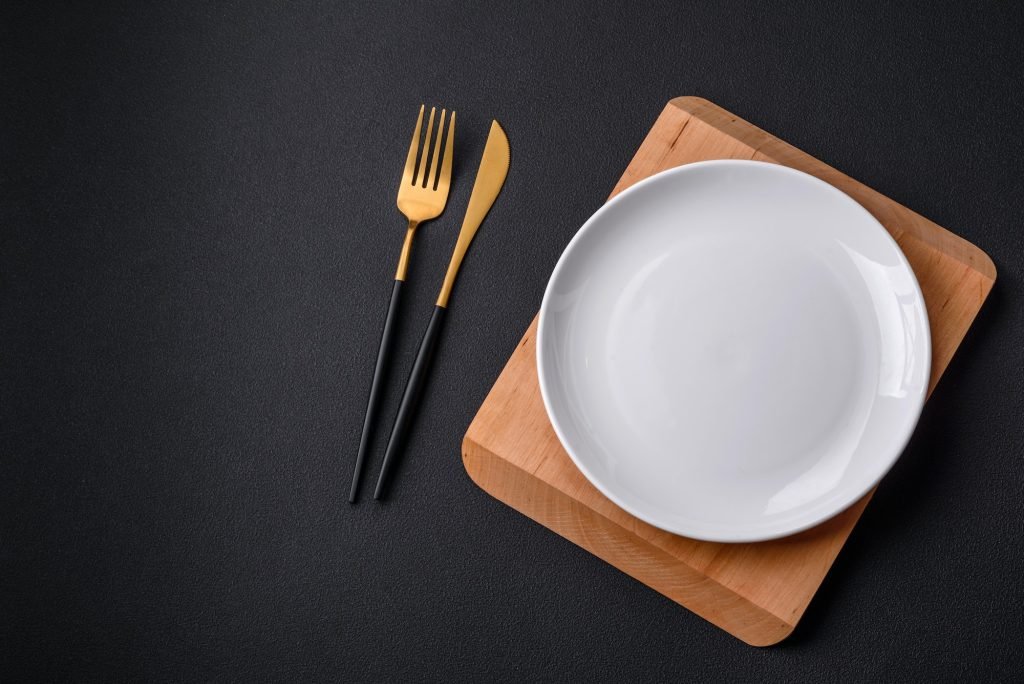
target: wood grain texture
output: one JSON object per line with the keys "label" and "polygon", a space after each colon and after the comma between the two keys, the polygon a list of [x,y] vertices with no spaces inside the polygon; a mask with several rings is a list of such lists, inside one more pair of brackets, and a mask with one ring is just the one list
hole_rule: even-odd
{"label": "wood grain texture", "polygon": [[[746,642],[756,646],[778,643],[793,631],[870,499],[870,494],[831,520],[797,535],[768,542],[740,544],[705,543],[664,532],[629,515],[597,491],[576,468],[563,449],[550,425],[540,395],[535,360],[535,318],[469,427],[463,443],[463,462],[471,478],[485,491]],[[933,348],[930,394],[991,289],[997,273],[986,253],[936,224],[702,98],[684,97],[670,100],[610,196],[657,172],[694,161],[730,158],[759,160],[787,165],[820,178],[841,189],[868,209],[892,234],[908,258],[922,287],[930,320]]]}

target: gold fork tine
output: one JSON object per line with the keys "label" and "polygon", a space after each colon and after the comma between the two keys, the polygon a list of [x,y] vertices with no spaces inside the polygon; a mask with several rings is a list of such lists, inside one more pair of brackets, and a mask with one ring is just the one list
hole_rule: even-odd
{"label": "gold fork tine", "polygon": [[437,131],[437,138],[434,145],[433,156],[429,169],[432,182],[423,186],[429,189],[433,189],[437,188],[437,179],[439,176],[439,170],[438,163],[440,152],[442,136],[444,129],[446,110],[442,109]]}
{"label": "gold fork tine", "polygon": [[455,122],[455,111],[453,111],[450,120],[443,161],[439,174],[437,187],[447,189],[450,184],[453,158],[453,146]]}
{"label": "gold fork tine", "polygon": [[425,106],[421,105],[415,128],[409,149],[401,183],[404,185],[412,184],[414,180],[413,177],[420,136],[423,115]]}
{"label": "gold fork tine", "polygon": [[426,164],[430,149],[432,133],[436,107],[432,107],[429,117],[424,144],[421,153],[419,168],[413,184],[426,187]]}

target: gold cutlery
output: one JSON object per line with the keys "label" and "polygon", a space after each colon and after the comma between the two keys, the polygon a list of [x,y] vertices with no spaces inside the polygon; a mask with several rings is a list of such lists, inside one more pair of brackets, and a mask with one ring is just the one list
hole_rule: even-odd
{"label": "gold cutlery", "polygon": [[510,150],[507,137],[497,121],[492,121],[490,130],[460,233],[431,318],[423,338],[404,392],[388,444],[374,495],[374,499],[381,499],[389,473],[394,466],[427,378],[430,363],[436,350],[441,328],[457,274],[470,244],[501,189],[508,171],[510,159]]}
{"label": "gold cutlery", "polygon": [[442,109],[431,156],[431,144],[436,108],[430,110],[422,151],[417,162],[425,106],[421,106],[405,164],[397,199],[398,209],[409,221],[399,260],[390,302],[386,316],[368,401],[350,492],[349,501],[355,503],[362,471],[382,390],[384,372],[394,335],[394,327],[402,287],[406,277],[412,245],[416,230],[421,223],[435,218],[443,212],[449,194],[453,155],[455,112],[451,113],[442,159],[440,155],[445,124],[446,110]]}

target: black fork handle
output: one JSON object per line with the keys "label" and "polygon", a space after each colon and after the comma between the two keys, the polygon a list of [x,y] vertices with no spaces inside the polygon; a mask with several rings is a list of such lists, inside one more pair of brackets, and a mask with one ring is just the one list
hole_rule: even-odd
{"label": "black fork handle", "polygon": [[436,306],[422,340],[407,384],[401,402],[388,444],[374,495],[374,499],[380,499],[383,495],[389,474],[399,459],[400,452],[428,377],[431,364],[437,348],[446,309],[441,306]]}
{"label": "black fork handle", "polygon": [[373,430],[385,379],[387,363],[395,333],[395,325],[403,280],[395,279],[383,330],[367,406],[348,502],[355,503],[357,496],[361,475]]}

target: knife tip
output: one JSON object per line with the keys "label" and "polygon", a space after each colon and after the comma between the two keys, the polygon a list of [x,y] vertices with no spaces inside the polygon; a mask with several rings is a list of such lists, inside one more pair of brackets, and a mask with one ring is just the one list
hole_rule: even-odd
{"label": "knife tip", "polygon": [[506,133],[501,125],[496,119],[492,119],[491,127],[488,138],[488,143],[493,138],[501,141],[504,153],[506,170],[510,164],[510,144]]}

